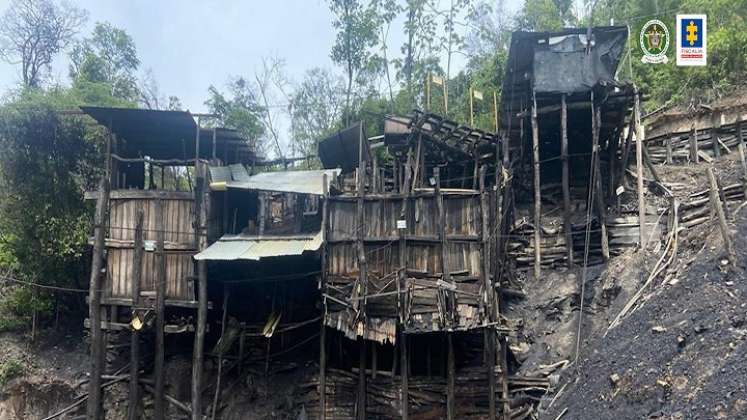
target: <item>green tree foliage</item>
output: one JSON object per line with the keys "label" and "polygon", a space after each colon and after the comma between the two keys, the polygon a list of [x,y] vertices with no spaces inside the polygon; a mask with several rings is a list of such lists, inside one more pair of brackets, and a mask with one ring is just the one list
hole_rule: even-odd
{"label": "green tree foliage", "polygon": [[372,57],[371,49],[377,44],[378,38],[376,12],[374,8],[364,4],[358,0],[329,0],[329,7],[334,16],[333,25],[338,31],[335,42],[332,48],[331,55],[332,61],[343,67],[347,82],[345,100],[345,111],[348,116],[351,110],[351,97],[353,93],[354,81],[364,85],[365,79],[358,76],[364,75],[364,70],[369,68]]}
{"label": "green tree foliage", "polygon": [[531,31],[556,31],[568,26],[574,26],[576,19],[572,11],[573,0],[525,0],[524,4],[517,17],[517,25],[519,29]]}
{"label": "green tree foliage", "polygon": [[227,93],[225,94],[215,87],[211,85],[208,90],[209,96],[205,103],[210,112],[217,115],[217,124],[224,127],[236,129],[250,141],[254,149],[261,153],[265,151],[266,147],[264,140],[265,131],[261,119],[263,108],[259,105],[257,94],[250,82],[240,77],[229,82],[227,86]]}
{"label": "green tree foliage", "polygon": [[[3,257],[3,263],[18,279],[49,285],[65,287],[85,287],[87,266],[83,263],[90,223],[88,209],[83,200],[82,191],[93,184],[100,174],[102,135],[91,122],[79,116],[63,115],[56,111],[71,108],[78,99],[70,92],[59,88],[48,92],[27,90],[11,102],[0,108],[0,224],[0,253]],[[17,290],[15,297],[4,309],[25,317],[32,310],[49,310],[51,293],[33,288],[24,287]],[[81,304],[69,295],[63,295],[69,304]]]}
{"label": "green tree foliage", "polygon": [[74,88],[84,93],[92,101],[99,101],[103,97],[109,96],[133,103],[139,99],[136,72],[140,64],[135,43],[127,32],[108,23],[99,22],[95,26],[92,36],[76,43],[70,54],[70,76],[73,81]]}
{"label": "green tree foliage", "polygon": [[296,156],[307,156],[316,155],[318,141],[339,128],[343,110],[344,96],[344,81],[327,69],[314,68],[307,71],[302,81],[295,89],[292,95],[290,108],[291,126],[291,155]]}

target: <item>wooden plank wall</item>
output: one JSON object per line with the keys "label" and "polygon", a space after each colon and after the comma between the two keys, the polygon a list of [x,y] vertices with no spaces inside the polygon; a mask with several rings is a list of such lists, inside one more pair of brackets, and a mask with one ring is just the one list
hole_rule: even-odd
{"label": "wooden plank wall", "polygon": [[[127,299],[131,298],[131,280],[134,263],[134,241],[137,209],[144,209],[144,241],[156,241],[156,209],[157,193],[152,191],[121,191],[119,195],[113,194],[110,203],[109,227],[107,238],[108,255],[107,260],[107,274],[104,284],[104,294],[105,298]],[[194,248],[194,201],[191,193],[166,192],[162,201],[164,216],[165,243],[164,248],[167,254],[166,267],[166,298],[170,300],[191,301],[195,299],[193,282],[194,264],[192,257],[196,252]],[[141,292],[155,292],[156,268],[155,246],[147,247],[143,257],[140,287]]]}

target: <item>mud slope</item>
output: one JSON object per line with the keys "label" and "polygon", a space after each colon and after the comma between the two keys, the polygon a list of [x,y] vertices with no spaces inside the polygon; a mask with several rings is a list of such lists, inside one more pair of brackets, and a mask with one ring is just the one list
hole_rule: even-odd
{"label": "mud slope", "polygon": [[705,419],[747,419],[747,277],[745,271],[747,260],[747,211],[741,209],[731,230],[736,252],[735,264],[726,264],[723,242],[715,221],[707,224],[700,241],[702,249],[691,258],[679,260],[676,280],[654,287],[646,302],[603,338],[599,333],[584,343],[579,365],[567,369],[561,382],[569,383],[541,418],[554,419],[563,412],[562,419]]}

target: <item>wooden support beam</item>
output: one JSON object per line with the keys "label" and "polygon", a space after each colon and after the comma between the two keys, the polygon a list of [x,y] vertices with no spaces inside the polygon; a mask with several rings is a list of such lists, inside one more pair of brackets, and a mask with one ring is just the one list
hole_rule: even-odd
{"label": "wooden support beam", "polygon": [[101,306],[102,272],[106,267],[104,258],[107,214],[110,188],[110,182],[108,176],[104,176],[99,185],[99,194],[96,206],[94,225],[94,242],[89,289],[89,317],[91,321],[91,374],[89,382],[89,397],[87,405],[87,418],[94,420],[102,419],[102,401],[101,378],[104,367],[104,339],[101,327]]}
{"label": "wooden support beam", "polygon": [[668,164],[672,164],[673,162],[673,155],[672,138],[671,134],[667,131],[665,140],[666,152],[666,163]]}
{"label": "wooden support beam", "polygon": [[453,345],[453,332],[449,331],[447,334],[447,420],[456,420],[456,407],[455,384],[456,375],[455,362],[455,357]]}
{"label": "wooden support beam", "polygon": [[[139,331],[133,328],[130,334],[131,341],[130,344],[130,377],[128,401],[128,420],[136,420],[138,417],[139,393],[138,380],[140,365]],[[131,282],[132,287],[131,291],[133,302],[133,307],[139,307],[140,285],[141,280],[144,250],[144,241],[143,228],[144,212],[142,208],[137,210],[136,221],[136,226],[134,236],[134,251]]]}
{"label": "wooden support beam", "polygon": [[[223,359],[224,352],[229,350],[225,346],[220,348],[217,362],[218,366],[216,378],[215,392],[213,397],[213,401],[211,407],[211,414],[210,418],[211,420],[215,419],[217,407],[219,403],[221,386]],[[221,334],[220,338],[224,340],[228,319],[227,312],[230,295],[230,290],[227,284],[224,282],[223,291],[222,318],[221,319]],[[265,376],[267,376],[268,371],[266,363],[265,372]],[[273,313],[274,311],[274,301],[275,297],[273,291]],[[267,352],[269,357],[269,343]],[[268,344],[271,339],[271,337],[268,337]]]}
{"label": "wooden support beam", "polygon": [[[407,420],[409,417],[409,368],[408,345],[408,336],[403,330],[400,334],[399,345],[400,349],[401,367],[401,382],[402,389],[401,396],[402,418],[403,420]],[[396,358],[396,351],[395,353],[395,360]]]}
{"label": "wooden support beam", "polygon": [[539,279],[541,274],[541,199],[540,190],[541,186],[540,181],[540,164],[539,141],[539,131],[537,116],[536,92],[533,91],[533,99],[531,115],[532,135],[533,164],[534,168],[534,235],[534,273],[535,279]]}
{"label": "wooden support beam", "polygon": [[718,217],[719,225],[723,237],[725,248],[726,248],[729,260],[733,263],[735,262],[735,255],[730,235],[727,224],[722,202],[721,201],[718,194],[718,183],[711,167],[708,167],[706,171],[709,182],[710,190],[710,201],[715,210]]}
{"label": "wooden support beam", "polygon": [[[361,122],[359,137],[359,164],[357,176],[358,176],[356,217],[357,219],[357,249],[359,269],[359,287],[363,290],[362,295],[363,299],[359,302],[358,313],[358,322],[362,322],[365,319],[367,287],[367,265],[364,244],[365,230],[364,199],[365,191],[366,161],[364,160],[363,149],[365,140]],[[365,330],[359,340],[360,358],[359,362],[360,366],[360,371],[358,380],[357,417],[360,420],[365,420],[366,416],[366,392],[365,355],[366,351],[365,340]]]}
{"label": "wooden support beam", "polygon": [[157,244],[156,245],[157,271],[156,280],[156,312],[155,335],[155,357],[154,374],[155,378],[154,409],[154,418],[157,420],[163,420],[165,417],[166,401],[164,395],[165,377],[164,379],[165,349],[164,331],[165,321],[166,272],[166,255],[164,251],[164,240],[165,236],[164,225],[164,211],[163,202],[160,198],[156,200],[155,211]]}
{"label": "wooden support beam", "polygon": [[711,118],[712,125],[711,138],[714,155],[715,158],[721,158],[721,147],[719,143],[719,137],[721,129],[721,115],[717,113],[712,113]]}
{"label": "wooden support beam", "polygon": [[[325,321],[327,306],[326,298],[323,303],[321,324],[320,331],[320,359],[319,363],[320,371],[320,386],[319,390],[320,400],[320,420],[326,420],[326,393],[327,337]],[[320,287],[322,291],[326,291],[327,275],[327,271],[328,209],[328,182],[327,175],[323,174],[323,190],[322,213],[321,231],[322,235],[321,260]]]}
{"label": "wooden support beam", "polygon": [[595,105],[592,92],[592,119],[593,157],[592,159],[594,167],[594,184],[592,188],[596,189],[595,198],[600,227],[602,255],[604,260],[610,259],[609,243],[606,220],[606,206],[602,189],[600,163],[601,158],[599,140],[601,124],[601,107]]}
{"label": "wooden support beam", "polygon": [[693,123],[689,137],[690,157],[691,162],[695,163],[699,163],[698,147],[697,140],[697,130],[694,123]]}
{"label": "wooden support beam", "polygon": [[563,210],[563,220],[566,244],[567,258],[568,268],[572,267],[574,263],[573,248],[573,242],[571,218],[570,178],[569,169],[568,146],[567,113],[566,95],[564,93],[561,98],[561,149],[562,171]]}
{"label": "wooden support beam", "polygon": [[[204,356],[204,343],[206,331],[207,315],[207,268],[206,261],[201,260],[196,263],[198,278],[198,294],[197,323],[193,346],[191,396],[192,406],[192,420],[202,420],[202,379]],[[202,210],[205,188],[205,171],[201,171],[199,162],[196,166],[195,197],[195,236],[194,241],[196,249],[201,249],[201,242],[200,238],[204,228],[204,222],[202,218]],[[213,156],[215,159],[215,131],[213,131]]]}
{"label": "wooden support beam", "polygon": [[359,360],[358,383],[357,400],[356,411],[358,420],[366,420],[367,391],[366,370],[367,348],[366,340],[362,337],[358,337],[359,351]]}
{"label": "wooden support beam", "polygon": [[747,161],[745,157],[745,145],[743,140],[742,127],[742,121],[741,114],[739,114],[736,121],[735,126],[738,143],[738,147],[743,174],[743,188],[745,197],[745,201],[747,201]]}
{"label": "wooden support beam", "polygon": [[635,94],[634,113],[636,132],[636,159],[637,181],[638,201],[639,223],[639,243],[641,249],[645,249],[646,244],[645,223],[645,205],[643,179],[643,153],[644,131],[641,121],[640,100],[640,95],[636,88]]}
{"label": "wooden support beam", "polygon": [[500,357],[501,379],[501,390],[502,412],[502,420],[511,420],[510,397],[508,385],[509,374],[508,369],[508,345],[505,336],[500,336]]}
{"label": "wooden support beam", "polygon": [[[434,191],[437,207],[437,231],[439,235],[440,247],[440,258],[442,277],[442,281],[447,284],[451,283],[450,273],[448,263],[448,240],[446,232],[446,215],[444,197],[440,187],[440,167],[434,167],[433,171],[433,175],[435,182]],[[443,321],[445,325],[449,326],[453,325],[456,320],[456,299],[454,291],[447,291],[448,303]]]}

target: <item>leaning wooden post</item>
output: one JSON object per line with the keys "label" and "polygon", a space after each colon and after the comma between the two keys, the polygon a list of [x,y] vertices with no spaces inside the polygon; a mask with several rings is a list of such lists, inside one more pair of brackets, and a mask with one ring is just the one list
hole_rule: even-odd
{"label": "leaning wooden post", "polygon": [[706,169],[710,188],[710,201],[715,210],[719,220],[719,226],[723,237],[729,260],[733,263],[735,262],[735,256],[726,220],[726,218],[722,204],[718,194],[718,183],[711,167]]}
{"label": "leaning wooden post", "polygon": [[541,220],[540,167],[539,138],[537,112],[536,92],[533,90],[533,101],[531,115],[534,176],[534,252],[535,256],[534,267],[534,274],[536,279],[539,279],[541,274]]}
{"label": "leaning wooden post", "polygon": [[105,249],[106,220],[110,188],[108,176],[104,176],[99,185],[94,224],[94,244],[89,289],[89,313],[91,336],[91,374],[89,382],[89,394],[87,408],[87,419],[99,420],[102,416],[102,404],[101,377],[104,366],[104,339],[101,327],[101,305],[102,273],[105,269],[104,253]]}
{"label": "leaning wooden post", "polygon": [[721,158],[721,153],[719,141],[719,137],[721,129],[721,121],[720,114],[712,113],[711,118],[712,125],[711,134],[711,138],[714,155],[715,158]]}
{"label": "leaning wooden post", "polygon": [[161,420],[165,419],[164,377],[165,339],[164,335],[165,317],[166,271],[166,257],[164,247],[165,236],[164,225],[164,217],[163,200],[159,197],[156,201],[155,211],[157,243],[156,248],[157,265],[156,288],[156,315],[155,338],[155,356],[154,373],[155,377],[154,408],[154,419]]}
{"label": "leaning wooden post", "polygon": [[644,129],[641,123],[640,106],[640,97],[636,88],[635,92],[634,113],[636,133],[636,163],[637,179],[638,201],[639,223],[639,243],[641,249],[645,249],[646,244],[645,225],[645,202],[644,195],[643,172],[643,151]]}
{"label": "leaning wooden post", "polygon": [[[320,371],[319,391],[320,399],[320,420],[326,420],[326,374],[327,350],[326,335],[326,314],[327,304],[325,299],[322,306],[322,315],[320,331],[320,359],[319,363]],[[328,200],[329,196],[328,191],[328,181],[327,174],[323,174],[322,180],[323,190],[321,234],[322,236],[321,259],[320,290],[325,293],[327,280],[327,248]]]}
{"label": "leaning wooden post", "polygon": [[[139,209],[136,218],[136,227],[134,237],[134,252],[132,272],[132,286],[131,290],[132,298],[132,311],[135,316],[139,305],[140,286],[142,271],[144,249],[143,226],[144,213],[143,209]],[[137,409],[139,401],[139,387],[138,383],[139,369],[139,331],[133,327],[131,331],[130,356],[130,373],[128,413],[128,420],[137,420]]]}
{"label": "leaning wooden post", "polygon": [[601,107],[595,106],[592,93],[592,117],[593,121],[592,125],[593,135],[593,156],[592,160],[594,165],[594,186],[592,186],[596,191],[596,201],[601,233],[601,242],[602,254],[604,261],[610,258],[608,235],[606,221],[606,206],[602,189],[601,178],[599,144],[599,140],[601,124]]}
{"label": "leaning wooden post", "polygon": [[573,251],[573,240],[571,218],[570,183],[568,152],[567,114],[567,107],[566,96],[564,93],[561,98],[561,149],[562,171],[562,179],[563,201],[564,210],[563,219],[566,242],[568,268],[572,267],[574,262]]}

